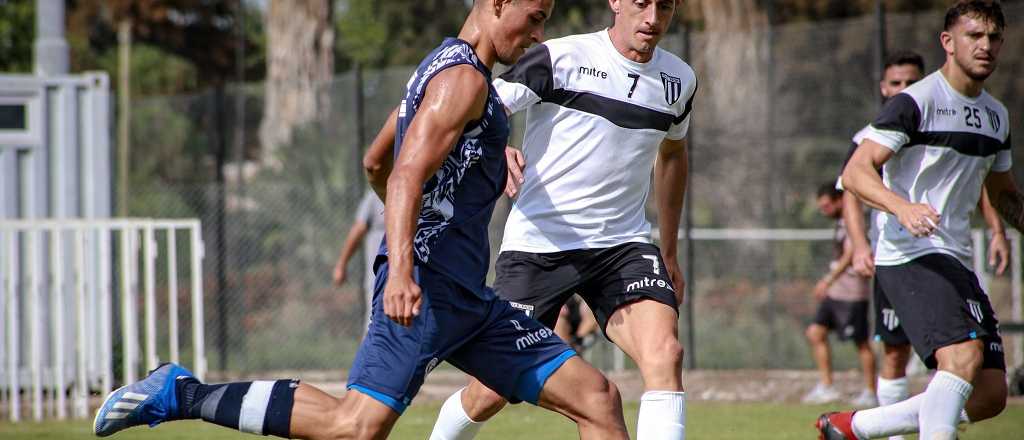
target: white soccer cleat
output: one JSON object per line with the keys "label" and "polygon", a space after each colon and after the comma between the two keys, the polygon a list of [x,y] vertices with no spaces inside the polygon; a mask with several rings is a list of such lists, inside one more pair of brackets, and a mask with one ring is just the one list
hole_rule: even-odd
{"label": "white soccer cleat", "polygon": [[835,402],[841,399],[841,394],[832,386],[825,385],[819,382],[814,388],[803,397],[802,402],[806,404],[821,404]]}
{"label": "white soccer cleat", "polygon": [[850,403],[855,407],[860,409],[864,409],[871,408],[878,406],[878,402],[876,394],[867,389],[863,389],[859,395],[852,399]]}

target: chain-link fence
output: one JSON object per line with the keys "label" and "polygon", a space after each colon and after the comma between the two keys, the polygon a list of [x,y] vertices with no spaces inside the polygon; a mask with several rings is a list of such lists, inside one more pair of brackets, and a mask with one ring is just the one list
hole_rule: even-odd
{"label": "chain-link fence", "polygon": [[[262,86],[254,84],[199,95],[140,99],[132,107],[133,175],[129,216],[200,217],[204,226],[208,354],[211,369],[231,372],[279,369],[332,369],[348,367],[361,336],[364,301],[358,280],[337,288],[331,284],[331,271],[365,185],[360,169],[361,145],[356,125],[362,119],[369,139],[399,101],[411,67],[362,72],[363,106],[358,106],[356,75],[340,74],[327,88],[331,104],[328,121],[297,131],[293,143],[279,150],[273,165],[251,161],[239,168],[237,157],[257,158],[258,128],[262,111]],[[835,178],[853,134],[871,120],[878,108],[875,39],[879,31],[875,16],[805,23],[725,32],[677,32],[665,37],[661,45],[692,63],[700,80],[691,139],[690,217],[695,228],[829,228],[831,223],[817,214],[812,199],[818,184]],[[802,331],[813,315],[812,286],[827,267],[832,246],[823,241],[730,241],[693,241],[692,269],[693,354],[701,368],[803,368],[812,366]],[[1024,88],[1024,4],[1017,2],[1004,5],[1009,26],[998,72],[987,82],[987,89],[1010,108],[1012,130],[1023,134]],[[911,14],[890,14],[885,21],[889,49],[913,49],[924,55],[931,72],[945,59],[937,40],[942,23],[941,10]],[[990,291],[998,314],[1009,315],[1009,284],[1004,277],[993,280]],[[152,175],[202,175],[201,183],[157,184]],[[497,244],[508,205],[502,200],[491,227]],[[837,349],[839,369],[856,365],[853,349]],[[513,141],[521,139],[522,120],[518,118]]]}

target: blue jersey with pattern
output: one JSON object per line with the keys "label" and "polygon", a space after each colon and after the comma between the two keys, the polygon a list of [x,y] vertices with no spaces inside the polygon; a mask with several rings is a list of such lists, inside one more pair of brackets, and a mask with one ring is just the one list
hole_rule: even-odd
{"label": "blue jersey with pattern", "polygon": [[[422,61],[408,83],[406,94],[399,108],[394,151],[396,159],[400,151],[405,135],[419,107],[429,81],[444,69],[465,64],[475,67],[486,79],[488,86],[488,96],[485,110],[480,119],[470,122],[439,169],[423,186],[422,205],[414,238],[415,260],[452,279],[481,298],[486,299],[494,295],[484,284],[490,261],[488,227],[496,201],[503,193],[507,171],[504,151],[509,135],[509,122],[502,103],[491,83],[491,72],[477,57],[472,47],[465,41],[449,37]],[[386,236],[378,255],[378,265],[387,254]]]}

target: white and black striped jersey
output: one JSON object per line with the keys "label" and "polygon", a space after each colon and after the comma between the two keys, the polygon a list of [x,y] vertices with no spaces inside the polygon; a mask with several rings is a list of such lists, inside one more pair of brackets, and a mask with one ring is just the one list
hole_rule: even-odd
{"label": "white and black striped jersey", "polygon": [[1004,105],[984,91],[977,98],[964,96],[951,87],[940,72],[935,72],[909,87],[888,101],[865,137],[893,150],[896,154],[883,165],[883,181],[888,188],[911,202],[929,204],[939,213],[941,219],[935,232],[930,236],[917,238],[904,229],[895,215],[887,213],[876,214],[875,222],[880,231],[875,256],[876,265],[899,265],[925,254],[944,253],[960,259],[967,267],[971,267],[970,217],[977,205],[984,180],[989,171],[1005,172],[1011,169],[1010,138],[1008,112]]}
{"label": "white and black striped jersey", "polygon": [[650,61],[641,64],[623,57],[611,43],[607,30],[550,40],[531,49],[507,72],[493,83],[510,113],[527,109],[527,122],[522,149],[526,159],[525,181],[508,217],[501,249],[538,253],[544,253],[575,249],[606,248],[629,242],[650,242],[650,225],[645,216],[645,203],[649,194],[651,173],[661,142],[666,138],[676,140],[686,137],[697,83],[692,68],[673,54],[658,48]]}

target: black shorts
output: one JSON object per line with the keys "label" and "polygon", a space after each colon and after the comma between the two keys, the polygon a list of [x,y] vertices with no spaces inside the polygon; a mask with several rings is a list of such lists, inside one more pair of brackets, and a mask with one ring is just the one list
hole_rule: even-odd
{"label": "black shorts", "polygon": [[892,305],[882,290],[880,282],[876,279],[874,283],[873,293],[874,307],[874,326],[875,334],[874,339],[890,346],[899,346],[911,344],[903,329]]}
{"label": "black shorts", "polygon": [[975,274],[953,257],[943,254],[928,254],[901,265],[891,266],[876,266],[876,282],[899,317],[899,323],[917,353],[929,368],[936,368],[935,352],[940,348],[968,340],[978,339],[983,342],[983,368],[1006,369],[1001,336],[998,331],[998,322],[987,296],[981,288]]}
{"label": "black shorts", "polygon": [[868,318],[869,305],[868,301],[842,301],[826,298],[820,303],[813,322],[834,331],[841,340],[851,340],[858,343],[866,341],[869,333]]}
{"label": "black shorts", "polygon": [[495,291],[501,297],[550,328],[554,328],[561,307],[576,292],[590,307],[603,332],[611,315],[621,306],[643,299],[652,299],[678,310],[674,290],[657,247],[646,243],[627,243],[609,248],[572,250],[548,253],[532,253],[506,250],[500,254],[496,263]]}

